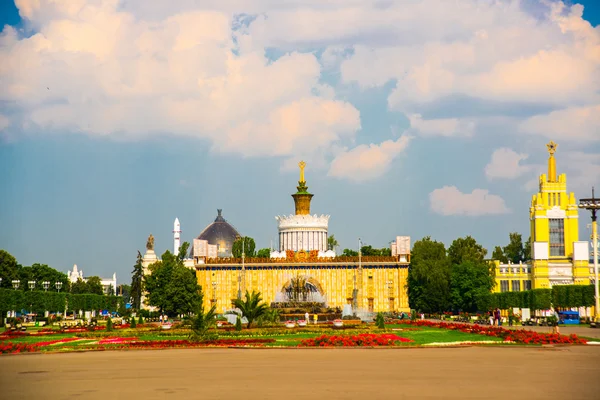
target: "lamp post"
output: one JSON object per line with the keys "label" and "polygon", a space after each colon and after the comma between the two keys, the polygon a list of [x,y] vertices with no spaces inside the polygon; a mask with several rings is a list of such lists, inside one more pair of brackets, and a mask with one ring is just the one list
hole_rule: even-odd
{"label": "lamp post", "polygon": [[242,285],[241,292],[244,293],[245,293],[246,289],[245,286],[245,235],[242,239]]}
{"label": "lamp post", "polygon": [[48,288],[50,284],[50,282],[48,281],[43,281],[42,283],[45,291],[47,292]]}
{"label": "lamp post", "polygon": [[598,273],[598,244],[597,211],[600,210],[600,199],[594,197],[594,188],[592,188],[592,198],[580,199],[579,208],[590,210],[592,215],[592,239],[594,251],[593,259],[594,263],[595,296],[595,310],[594,321],[597,327],[598,322],[600,322],[600,307]]}
{"label": "lamp post", "polygon": [[20,285],[20,281],[18,280],[12,280],[12,285],[15,291],[16,290],[18,289]]}
{"label": "lamp post", "polygon": [[58,292],[60,292],[61,289],[63,285],[63,283],[59,281],[55,282],[55,287],[56,287]]}
{"label": "lamp post", "polygon": [[36,281],[28,281],[28,285],[31,291],[32,290],[33,292],[34,287],[35,289]]}

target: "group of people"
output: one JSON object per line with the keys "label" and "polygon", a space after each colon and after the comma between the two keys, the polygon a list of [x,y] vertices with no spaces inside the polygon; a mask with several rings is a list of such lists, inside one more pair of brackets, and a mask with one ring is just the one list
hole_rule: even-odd
{"label": "group of people", "polygon": [[502,320],[501,313],[499,308],[494,309],[496,310],[490,310],[489,313],[489,325],[500,326],[502,325]]}

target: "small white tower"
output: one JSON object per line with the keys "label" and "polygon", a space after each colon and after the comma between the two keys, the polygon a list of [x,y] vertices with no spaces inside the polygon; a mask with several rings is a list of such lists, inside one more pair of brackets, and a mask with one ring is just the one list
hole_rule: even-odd
{"label": "small white tower", "polygon": [[181,232],[179,219],[177,217],[174,222],[174,227],[173,231],[174,235],[174,253],[176,256],[179,252],[180,246],[180,236]]}

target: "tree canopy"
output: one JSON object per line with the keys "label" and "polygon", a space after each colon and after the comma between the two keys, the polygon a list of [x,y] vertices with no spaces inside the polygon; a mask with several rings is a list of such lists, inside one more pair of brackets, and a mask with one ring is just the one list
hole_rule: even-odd
{"label": "tree canopy", "polygon": [[334,235],[329,235],[327,238],[327,249],[330,250],[334,250],[335,252],[335,248],[340,245],[339,244]]}
{"label": "tree canopy", "polygon": [[271,249],[267,248],[265,248],[258,250],[258,252],[256,254],[257,257],[262,258],[268,258],[270,257]]}
{"label": "tree canopy", "polygon": [[421,240],[414,243],[412,252],[407,285],[410,307],[425,312],[444,311],[450,307],[450,266],[449,261],[446,255],[446,250],[444,244],[436,241],[432,241],[430,237],[426,237]]}
{"label": "tree canopy", "polygon": [[244,299],[235,299],[233,305],[241,311],[243,317],[247,317],[246,318],[248,322],[246,327],[250,328],[252,322],[260,317],[265,314],[268,309],[268,306],[262,302],[262,298],[260,292],[254,292],[250,293],[246,291]]}
{"label": "tree canopy", "polygon": [[255,257],[255,247],[256,247],[254,239],[250,237],[242,237],[235,240],[232,246],[232,255],[237,258],[242,257],[242,251],[246,257]]}
{"label": "tree canopy", "polygon": [[457,265],[453,265],[451,272],[451,299],[453,307],[457,310],[471,312],[479,310],[486,310],[489,306],[489,296],[495,282],[488,263],[469,260]]}
{"label": "tree canopy", "polygon": [[509,261],[513,263],[518,263],[525,260],[525,251],[522,240],[522,235],[515,232],[509,233],[509,244],[503,248],[504,254]]}
{"label": "tree canopy", "polygon": [[467,261],[472,261],[476,263],[482,263],[487,255],[487,250],[481,246],[472,236],[467,236],[464,238],[458,238],[454,240],[448,249],[448,256],[452,265],[457,265]]}
{"label": "tree canopy", "polygon": [[164,313],[170,316],[195,312],[200,308],[201,297],[200,292],[201,288],[198,284],[195,271],[189,269],[184,266],[182,258],[173,254],[168,250],[162,255],[161,260],[149,266],[149,274],[145,275],[143,284],[148,294],[147,298],[148,304],[157,307]]}
{"label": "tree canopy", "polygon": [[142,263],[143,259],[142,254],[138,250],[137,255],[136,263],[133,268],[132,274],[131,291],[131,295],[132,307],[138,311],[141,307],[141,299],[143,291],[143,276],[144,276]]}

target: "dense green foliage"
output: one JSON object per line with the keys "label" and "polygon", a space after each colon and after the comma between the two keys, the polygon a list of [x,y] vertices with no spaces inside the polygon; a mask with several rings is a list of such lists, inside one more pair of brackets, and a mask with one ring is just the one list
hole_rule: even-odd
{"label": "dense green foliage", "polygon": [[25,310],[29,311],[31,310],[39,315],[44,313],[44,311],[57,312],[64,312],[66,305],[68,312],[81,310],[85,311],[96,310],[102,310],[117,311],[122,298],[117,296],[112,296],[88,294],[78,294],[37,291],[25,291],[9,289],[0,289],[0,310],[4,316],[8,310],[13,310],[18,311]]}
{"label": "dense green foliage", "polygon": [[384,329],[385,327],[385,323],[383,313],[379,312],[376,317],[375,323],[378,328],[380,329]]}
{"label": "dense green foliage", "polygon": [[260,292],[254,292],[250,293],[246,291],[244,299],[238,299],[234,300],[233,305],[241,311],[243,317],[247,318],[247,328],[250,328],[253,321],[265,314],[268,309],[268,306],[262,302],[262,298]]}
{"label": "dense green foliage", "polygon": [[327,238],[327,246],[328,250],[335,250],[336,247],[340,245],[339,244],[334,235],[329,235]]}
{"label": "dense green foliage", "polygon": [[490,295],[490,299],[492,307],[498,307],[502,309],[515,308],[529,308],[533,310],[541,310],[550,309],[551,307],[560,308],[587,307],[594,305],[594,285],[559,285],[554,286],[550,289],[536,289],[527,291],[495,293]]}
{"label": "dense green foliage", "polygon": [[241,331],[242,329],[242,323],[241,318],[238,314],[236,318],[235,329],[237,331]]}
{"label": "dense green foliage", "polygon": [[233,257],[238,258],[242,257],[242,252],[244,252],[245,257],[255,257],[255,249],[256,247],[254,238],[248,237],[242,237],[235,240],[232,246],[232,253]]}
{"label": "dense green foliage", "polygon": [[268,248],[264,248],[257,251],[259,252],[256,253],[256,257],[261,258],[269,258],[271,253],[271,250]]}
{"label": "dense green foliage", "polygon": [[430,237],[426,237],[421,240],[414,243],[411,262],[409,269],[407,289],[408,289],[409,303],[411,309],[417,309],[426,312],[435,312],[444,311],[450,308],[450,265],[446,256],[446,250],[444,244],[436,241],[432,241]]}
{"label": "dense green foliage", "polygon": [[181,314],[195,313],[200,307],[201,296],[200,295],[201,288],[198,284],[195,271],[189,269],[183,265],[183,260],[184,252],[180,252],[178,256],[173,255],[171,252],[167,251],[162,255],[161,260],[149,266],[149,274],[144,276],[143,285],[147,292],[147,298],[148,304],[157,307],[162,312],[172,317]]}
{"label": "dense green foliage", "polygon": [[130,288],[131,295],[132,307],[137,310],[139,310],[141,306],[141,299],[143,291],[143,267],[142,262],[143,258],[139,250],[137,256],[136,263],[132,272],[132,276],[131,289]]}

